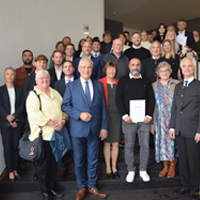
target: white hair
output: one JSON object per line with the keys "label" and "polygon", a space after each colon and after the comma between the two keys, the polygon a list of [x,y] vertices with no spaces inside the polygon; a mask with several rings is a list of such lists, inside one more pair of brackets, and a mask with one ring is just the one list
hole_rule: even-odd
{"label": "white hair", "polygon": [[79,67],[82,63],[82,61],[87,60],[91,62],[93,68],[93,61],[89,58],[82,57],[79,62]]}
{"label": "white hair", "polygon": [[37,72],[35,77],[35,81],[37,81],[40,75],[43,74],[48,75],[49,79],[50,77],[50,75],[48,71],[46,70],[40,70],[38,71]]}
{"label": "white hair", "polygon": [[188,59],[192,61],[193,65],[193,67],[196,67],[196,62],[194,58],[186,57],[183,59],[182,58],[180,65],[182,69],[183,61]]}

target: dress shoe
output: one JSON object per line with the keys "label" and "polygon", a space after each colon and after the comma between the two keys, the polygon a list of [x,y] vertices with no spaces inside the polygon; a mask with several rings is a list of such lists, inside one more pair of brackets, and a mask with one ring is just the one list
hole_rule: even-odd
{"label": "dress shoe", "polygon": [[189,189],[182,188],[174,192],[174,195],[178,195],[187,194],[190,192]]}
{"label": "dress shoe", "polygon": [[113,171],[113,175],[115,179],[119,179],[120,175],[119,175],[118,171],[114,172]]}
{"label": "dress shoe", "polygon": [[10,177],[9,180],[12,184],[13,183],[15,182],[15,178],[11,179]]}
{"label": "dress shoe", "polygon": [[34,180],[37,180],[38,178],[37,172],[35,172],[33,176]]}
{"label": "dress shoe", "polygon": [[126,182],[131,183],[134,181],[135,173],[134,171],[129,171],[126,177]]}
{"label": "dress shoe", "polygon": [[20,175],[18,175],[14,177],[16,178],[14,179],[20,180],[21,179]]}
{"label": "dress shoe", "polygon": [[81,190],[80,188],[76,195],[76,200],[81,200],[85,197],[86,193],[87,192],[85,188],[82,188]]}
{"label": "dress shoe", "polygon": [[113,179],[113,173],[111,172],[106,174],[107,179]]}
{"label": "dress shoe", "polygon": [[102,198],[107,198],[107,194],[105,194],[99,191],[96,187],[92,187],[90,190],[88,187],[88,192],[94,195],[96,195]]}
{"label": "dress shoe", "polygon": [[47,193],[44,192],[42,195],[43,196],[43,200],[52,200],[51,196]]}
{"label": "dress shoe", "polygon": [[51,189],[50,191],[52,195],[56,197],[57,198],[61,198],[65,195],[57,193],[55,190]]}
{"label": "dress shoe", "polygon": [[143,181],[145,182],[149,182],[150,181],[150,177],[147,173],[146,171],[140,171],[139,174]]}

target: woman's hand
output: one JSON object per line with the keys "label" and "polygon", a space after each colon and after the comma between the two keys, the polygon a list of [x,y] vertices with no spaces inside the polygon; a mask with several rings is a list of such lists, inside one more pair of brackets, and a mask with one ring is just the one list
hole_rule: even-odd
{"label": "woman's hand", "polygon": [[10,122],[14,120],[16,118],[14,116],[10,114],[11,115],[7,115],[6,119]]}
{"label": "woman's hand", "polygon": [[54,130],[59,131],[60,132],[65,124],[67,122],[64,120],[56,120],[56,122],[54,126],[53,125]]}
{"label": "woman's hand", "polygon": [[150,124],[150,131],[154,136],[155,132],[155,128],[153,123],[151,126]]}

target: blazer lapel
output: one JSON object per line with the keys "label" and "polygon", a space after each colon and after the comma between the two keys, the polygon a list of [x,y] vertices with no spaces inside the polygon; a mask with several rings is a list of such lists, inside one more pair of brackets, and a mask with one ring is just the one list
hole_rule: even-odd
{"label": "blazer lapel", "polygon": [[5,96],[4,94],[5,102],[7,102],[8,107],[7,108],[9,109],[7,110],[9,114],[10,112],[10,101],[7,88],[5,84],[4,87],[4,92]]}

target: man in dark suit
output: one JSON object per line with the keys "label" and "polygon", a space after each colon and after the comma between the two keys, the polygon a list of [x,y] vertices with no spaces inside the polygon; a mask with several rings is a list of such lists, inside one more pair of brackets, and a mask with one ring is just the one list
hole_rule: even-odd
{"label": "man in dark suit", "polygon": [[27,97],[30,91],[33,90],[34,86],[36,85],[35,76],[38,71],[44,69],[46,69],[48,61],[47,57],[44,55],[39,55],[35,57],[35,61],[34,63],[36,67],[36,69],[34,73],[33,73],[29,76],[24,79],[23,90],[24,99],[26,100]]}
{"label": "man in dark suit", "polygon": [[151,57],[142,61],[142,65],[141,72],[142,77],[148,79],[151,84],[157,80],[156,69],[158,65],[161,61],[160,55],[161,53],[161,47],[160,42],[156,41],[155,40],[152,44],[150,49]]}
{"label": "man in dark suit", "polygon": [[[190,48],[193,49],[195,48],[195,40],[194,40],[192,32],[186,31],[187,22],[186,24],[185,20],[182,19],[177,22],[177,27],[179,31],[178,30],[177,37],[177,41],[180,45],[181,43],[180,47],[181,47],[180,49],[184,48],[183,47],[182,45],[184,45],[184,47]],[[186,39],[186,43],[183,44],[181,41],[185,39],[184,38]]]}
{"label": "man in dark suit", "polygon": [[[92,48],[92,47],[91,43],[86,41],[86,42],[83,43],[82,50],[83,54],[82,58],[90,58],[92,60],[93,64],[93,69],[91,77],[92,79],[96,79],[97,80],[101,78],[102,77],[101,64],[99,60],[99,59],[94,58],[91,54]],[[78,68],[80,59],[81,60],[80,56],[79,58],[75,59],[73,63],[74,63],[75,70],[74,75],[77,80],[80,76],[79,70]]]}
{"label": "man in dark suit", "polygon": [[63,98],[65,92],[65,88],[66,86],[69,82],[73,82],[74,80],[74,67],[73,62],[72,62],[68,60],[66,60],[65,62],[64,60],[63,67],[63,72],[65,75],[65,77],[60,80],[56,81],[54,87],[54,89],[58,91]]}
{"label": "man in dark suit", "polygon": [[54,66],[49,69],[48,72],[49,70],[50,77],[52,81],[53,85],[51,86],[54,86],[55,81],[62,79],[64,77],[64,73],[62,71],[63,54],[60,50],[54,50],[52,57],[53,63],[54,61]]}
{"label": "man in dark suit", "polygon": [[170,129],[170,136],[172,139],[176,139],[178,147],[179,155],[179,169],[182,187],[174,194],[182,194],[191,193],[192,200],[197,198],[197,195],[195,193],[199,191],[199,178],[200,174],[199,161],[200,122],[200,82],[194,79],[194,74],[196,66],[196,61],[192,58],[184,58],[181,63],[182,72],[184,77],[183,81],[176,85],[174,95],[171,112]]}
{"label": "man in dark suit", "polygon": [[103,41],[101,43],[101,48],[100,52],[103,54],[109,53],[112,47],[112,43],[111,32],[109,31],[105,31],[107,32],[103,33]]}
{"label": "man in dark suit", "polygon": [[71,83],[67,84],[61,108],[63,112],[69,116],[69,130],[71,137],[73,148],[74,159],[75,167],[75,171],[77,178],[77,183],[79,190],[76,196],[76,200],[82,200],[87,192],[97,195],[103,198],[107,198],[107,195],[100,192],[96,187],[96,183],[98,175],[97,169],[98,163],[99,144],[100,142],[99,137],[103,141],[107,136],[107,112],[104,93],[103,88],[103,84],[95,80],[92,80],[91,77],[93,68],[91,59],[87,58],[82,58],[79,64],[78,69],[80,73],[80,78],[76,80]]}

